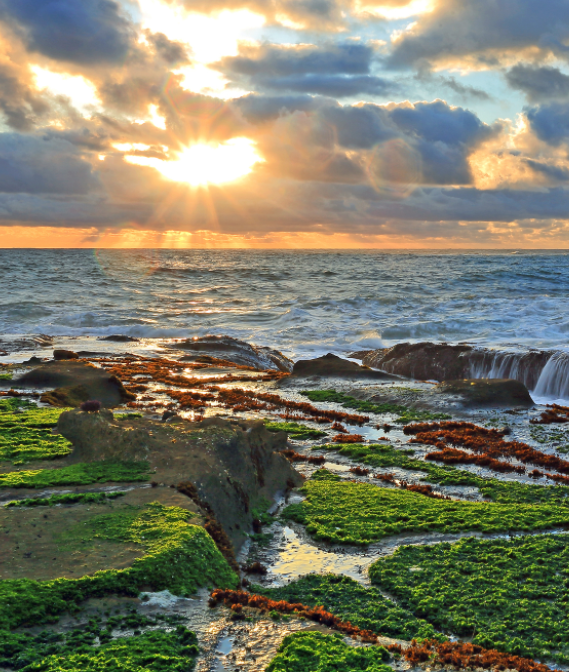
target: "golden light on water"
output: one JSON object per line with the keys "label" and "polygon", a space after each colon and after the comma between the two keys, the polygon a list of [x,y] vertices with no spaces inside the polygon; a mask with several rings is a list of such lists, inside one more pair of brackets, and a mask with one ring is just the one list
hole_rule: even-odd
{"label": "golden light on water", "polygon": [[244,137],[232,139],[216,146],[208,144],[195,144],[186,148],[177,154],[176,160],[167,161],[151,157],[131,155],[126,155],[125,160],[130,163],[154,168],[167,178],[174,181],[187,183],[193,186],[203,186],[209,184],[221,184],[233,181],[250,173],[256,163],[264,161],[258,154],[253,141]]}

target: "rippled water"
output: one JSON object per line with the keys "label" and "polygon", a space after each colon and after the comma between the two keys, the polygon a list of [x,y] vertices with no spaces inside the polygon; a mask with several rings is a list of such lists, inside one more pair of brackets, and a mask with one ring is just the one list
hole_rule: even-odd
{"label": "rippled water", "polygon": [[0,250],[0,334],[46,333],[52,335],[106,335],[118,333],[141,337],[187,336],[222,332],[261,344],[279,348],[291,357],[333,350],[340,353],[362,348],[373,348],[408,340],[461,341],[508,347],[518,345],[545,348],[566,348],[569,325],[569,276],[568,255],[547,253],[423,253],[152,250],[128,251],[100,250]]}

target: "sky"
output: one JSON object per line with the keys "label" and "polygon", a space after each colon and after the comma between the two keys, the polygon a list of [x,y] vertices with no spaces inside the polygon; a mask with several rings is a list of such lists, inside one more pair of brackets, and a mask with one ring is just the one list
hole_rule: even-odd
{"label": "sky", "polygon": [[569,0],[127,0],[0,0],[0,247],[361,248],[396,249],[441,248],[569,248]]}

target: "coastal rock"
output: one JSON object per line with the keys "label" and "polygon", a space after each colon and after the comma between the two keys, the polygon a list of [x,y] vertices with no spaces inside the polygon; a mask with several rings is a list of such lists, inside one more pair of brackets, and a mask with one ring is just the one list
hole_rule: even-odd
{"label": "coastal rock", "polygon": [[356,351],[349,354],[348,357],[351,359],[363,360],[367,355],[375,351],[371,350],[359,350],[361,351]]}
{"label": "coastal rock", "polygon": [[228,336],[207,335],[203,337],[197,337],[165,345],[164,347],[194,351],[197,355],[183,359],[196,359],[200,356],[207,355],[212,357],[229,361],[239,365],[251,366],[259,370],[278,370],[290,373],[293,367],[293,362],[279,351],[266,347],[256,346]]}
{"label": "coastal rock", "polygon": [[76,407],[86,400],[93,399],[100,401],[104,407],[111,408],[137,398],[125,389],[121,381],[115,376],[111,376],[102,369],[84,361],[64,360],[53,360],[39,365],[12,382],[15,386],[23,388],[57,388],[42,395],[42,401],[58,407],[70,406]]}
{"label": "coastal rock", "polygon": [[125,335],[117,334],[107,336],[103,337],[99,337],[98,340],[102,341],[117,342],[139,342],[140,339],[133,337]]}
{"label": "coastal rock", "polygon": [[298,360],[294,365],[291,376],[294,377],[307,377],[311,376],[332,377],[359,379],[375,379],[392,380],[394,377],[382,371],[377,371],[365,366],[361,366],[355,363],[337,356],[331,353],[329,353],[321,357],[309,360]]}
{"label": "coastal rock", "polygon": [[187,492],[189,482],[197,493],[198,497],[209,505],[236,548],[243,542],[252,526],[254,510],[267,501],[272,501],[275,495],[301,483],[302,478],[279,451],[286,449],[287,435],[283,432],[276,433],[267,431],[262,421],[241,422],[212,418],[199,423],[192,423],[181,419],[174,425],[144,418],[134,418],[130,420],[116,420],[110,411],[91,413],[75,410],[62,413],[56,429],[75,446],[69,459],[75,462],[90,462],[106,460],[148,461],[155,471],[154,479],[175,486],[186,484],[179,492]]}
{"label": "coastal rock", "polygon": [[409,378],[421,380],[453,380],[467,377],[467,373],[470,367],[468,356],[473,350],[472,346],[425,343],[401,343],[390,348],[371,351],[362,360],[363,364]]}
{"label": "coastal rock", "polygon": [[402,343],[389,348],[371,351],[362,360],[363,364],[391,373],[418,380],[434,380],[439,381],[469,378],[476,379],[512,379],[520,381],[529,389],[535,389],[542,373],[555,355],[552,351],[510,351],[494,350],[463,344],[452,345],[445,343],[420,342],[422,343]]}
{"label": "coastal rock", "polygon": [[55,349],[53,355],[55,360],[70,360],[79,359],[79,355],[77,353],[70,350],[60,349]]}
{"label": "coastal rock", "polygon": [[519,381],[508,379],[464,379],[460,380],[444,381],[435,387],[437,392],[460,396],[464,407],[475,408],[490,406],[495,407],[514,407],[518,406],[529,407],[533,405],[533,401],[526,386]]}

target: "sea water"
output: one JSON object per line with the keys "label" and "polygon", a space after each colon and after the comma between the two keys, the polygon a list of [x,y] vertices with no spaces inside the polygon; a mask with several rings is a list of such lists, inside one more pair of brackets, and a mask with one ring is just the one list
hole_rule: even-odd
{"label": "sea water", "polygon": [[383,347],[405,341],[461,341],[488,346],[568,350],[569,314],[569,257],[566,253],[430,252],[417,253],[217,250],[4,250],[0,250],[0,334],[96,335],[122,334],[145,338],[184,337],[211,333],[231,335],[248,341],[277,348],[292,358]]}

